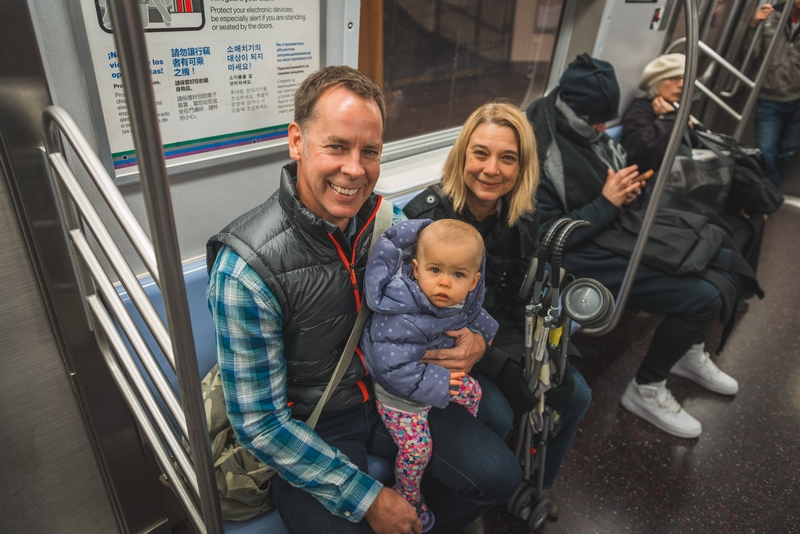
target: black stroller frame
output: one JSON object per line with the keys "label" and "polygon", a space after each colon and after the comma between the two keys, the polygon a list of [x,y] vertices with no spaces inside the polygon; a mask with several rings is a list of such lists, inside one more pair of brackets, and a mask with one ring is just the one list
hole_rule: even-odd
{"label": "black stroller frame", "polygon": [[[523,469],[523,480],[507,505],[507,511],[527,523],[528,528],[534,531],[541,529],[553,505],[552,501],[542,497],[545,459],[548,445],[554,433],[557,415],[545,402],[547,389],[561,385],[566,370],[568,345],[573,322],[588,327],[603,325],[610,317],[614,308],[614,298],[603,285],[593,279],[583,278],[572,281],[561,291],[561,286],[568,274],[560,267],[564,247],[571,233],[591,224],[585,221],[564,218],[556,221],[543,238],[537,257],[532,259],[520,292],[520,298],[531,299],[525,309],[525,348],[523,366],[529,388],[538,395],[539,403],[532,411],[521,415],[514,452]],[[545,267],[549,255],[553,275]]]}

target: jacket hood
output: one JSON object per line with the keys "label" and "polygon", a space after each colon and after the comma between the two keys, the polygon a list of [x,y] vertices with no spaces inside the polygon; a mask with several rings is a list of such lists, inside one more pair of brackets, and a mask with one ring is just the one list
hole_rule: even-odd
{"label": "jacket hood", "polygon": [[[387,230],[377,241],[370,254],[364,288],[367,305],[374,311],[389,315],[422,311],[440,317],[447,317],[463,312],[458,308],[440,308],[433,305],[424,294],[413,276],[413,269],[411,261],[416,255],[418,233],[434,221],[430,219],[418,219],[400,222]],[[481,262],[480,272],[481,276],[475,288],[469,292],[464,302],[464,309],[480,308],[483,302],[485,283],[485,256]]]}

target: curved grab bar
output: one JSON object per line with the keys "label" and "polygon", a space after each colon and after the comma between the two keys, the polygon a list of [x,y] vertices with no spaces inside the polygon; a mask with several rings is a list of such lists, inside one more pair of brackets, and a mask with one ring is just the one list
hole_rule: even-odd
{"label": "curved grab bar", "polygon": [[[670,136],[666,151],[659,169],[652,195],[647,208],[640,233],[636,241],[621,287],[612,316],[606,324],[600,327],[582,329],[583,333],[596,336],[603,335],[614,329],[619,322],[624,309],[649,236],[650,231],[658,209],[659,202],[684,132],[687,126],[690,113],[692,90],[684,90],[681,96],[675,124]],[[684,80],[684,87],[693,87],[696,75],[698,43],[697,8],[694,0],[684,0],[684,8],[686,32],[691,39],[687,41]]]}
{"label": "curved grab bar", "polygon": [[177,236],[159,126],[146,45],[139,3],[122,0],[106,0],[111,17],[115,44],[119,56],[122,78],[126,91],[129,114],[140,173],[140,181],[156,256],[167,321],[170,331],[181,397],[189,431],[187,438],[191,448],[200,494],[204,528],[210,534],[220,534],[224,532],[217,491],[205,414],[201,396],[201,387]]}
{"label": "curved grab bar", "polygon": [[98,157],[76,123],[66,111],[56,106],[49,106],[43,113],[42,117],[45,148],[49,156],[56,155],[64,155],[59,135],[59,130],[67,140],[115,216],[156,283],[160,286],[156,258],[152,244]]}

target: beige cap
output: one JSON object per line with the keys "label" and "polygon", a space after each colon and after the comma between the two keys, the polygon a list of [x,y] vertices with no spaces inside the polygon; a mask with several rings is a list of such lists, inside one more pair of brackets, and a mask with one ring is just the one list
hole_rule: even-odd
{"label": "beige cap", "polygon": [[685,55],[680,53],[675,53],[660,56],[649,63],[645,68],[639,83],[639,90],[647,91],[655,84],[666,78],[683,75],[685,68]]}

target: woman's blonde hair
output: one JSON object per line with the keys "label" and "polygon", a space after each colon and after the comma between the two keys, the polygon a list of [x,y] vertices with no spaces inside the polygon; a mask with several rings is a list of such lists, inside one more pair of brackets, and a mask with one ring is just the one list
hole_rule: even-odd
{"label": "woman's blonde hair", "polygon": [[514,105],[506,101],[498,100],[484,104],[473,112],[465,123],[458,138],[448,156],[444,166],[441,184],[443,193],[450,199],[456,212],[460,212],[465,208],[467,197],[467,188],[464,181],[464,172],[468,147],[472,134],[481,124],[493,124],[510,128],[515,134],[518,143],[519,163],[519,175],[513,189],[504,197],[509,207],[506,223],[511,227],[515,226],[523,214],[534,211],[535,203],[535,194],[539,180],[539,165],[536,141],[531,125],[522,111]]}

